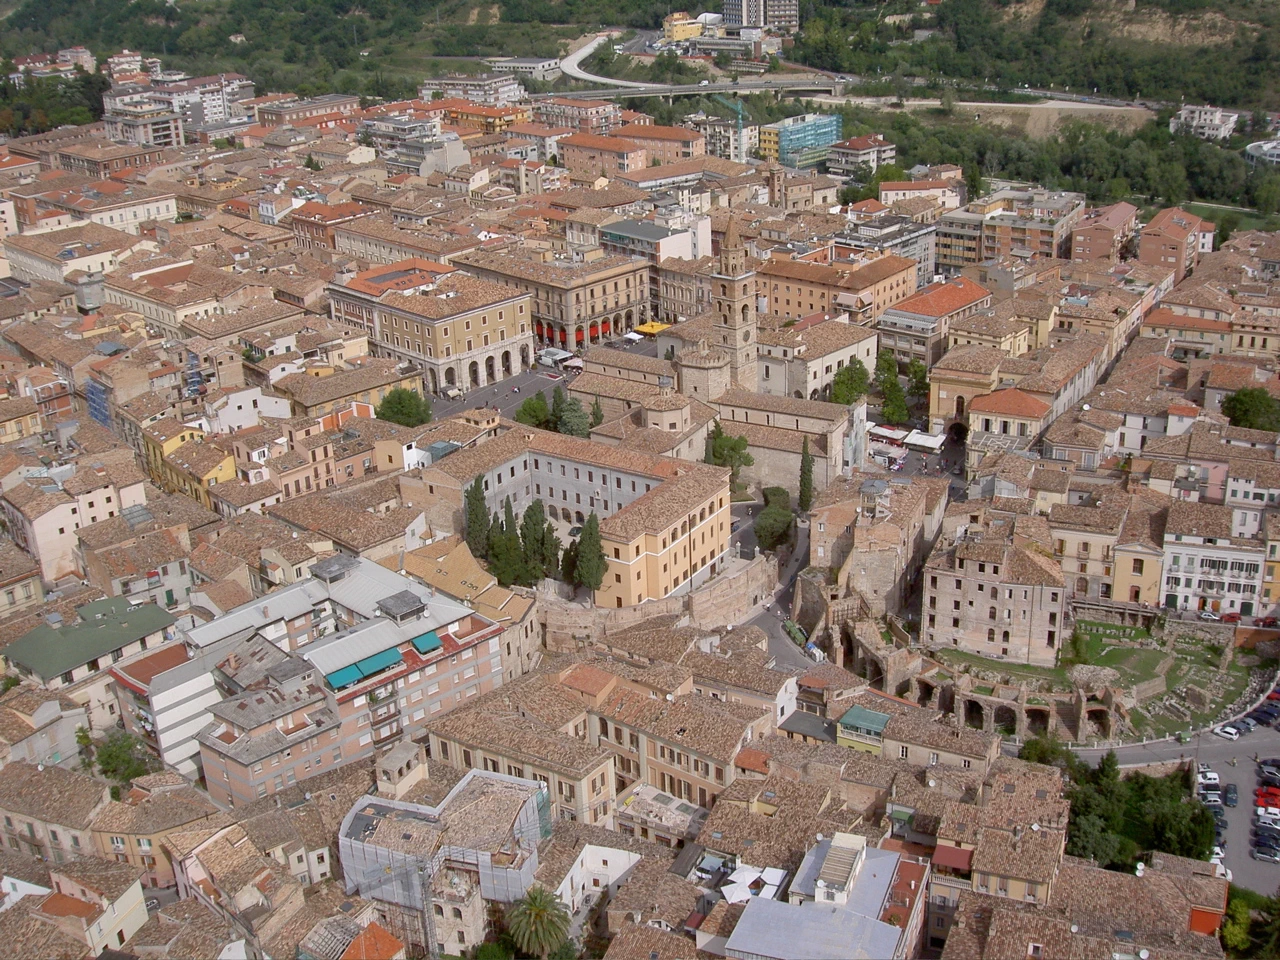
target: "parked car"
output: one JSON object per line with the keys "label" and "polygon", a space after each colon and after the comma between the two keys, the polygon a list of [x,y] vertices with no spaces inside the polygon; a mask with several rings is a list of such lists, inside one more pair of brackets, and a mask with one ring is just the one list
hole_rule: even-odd
{"label": "parked car", "polygon": [[1211,784],[1215,785],[1219,784],[1220,780],[1219,774],[1211,770],[1198,772],[1196,783],[1202,785],[1207,784]]}
{"label": "parked car", "polygon": [[1221,622],[1226,623],[1241,623],[1241,614],[1237,612],[1229,612],[1221,615]]}
{"label": "parked car", "polygon": [[1230,741],[1235,741],[1239,739],[1240,735],[1239,731],[1234,726],[1228,725],[1224,725],[1213,729],[1213,734]]}
{"label": "parked car", "polygon": [[1261,861],[1276,863],[1280,863],[1280,851],[1267,848],[1258,848],[1256,846],[1252,852],[1253,859]]}
{"label": "parked car", "polygon": [[1252,732],[1258,725],[1258,720],[1248,715],[1235,721],[1235,725],[1240,729],[1242,734]]}
{"label": "parked car", "polygon": [[1273,617],[1266,617],[1255,619],[1255,626],[1260,628],[1273,629],[1280,627],[1280,619]]}
{"label": "parked car", "polygon": [[1218,622],[1221,618],[1216,614],[1208,610],[1200,612],[1199,616],[1201,620]]}
{"label": "parked car", "polygon": [[1259,777],[1259,785],[1266,787],[1280,787],[1280,777],[1266,775]]}
{"label": "parked car", "polygon": [[1265,838],[1280,840],[1280,828],[1276,828],[1265,826],[1257,826],[1254,832],[1257,837],[1267,837]]}
{"label": "parked car", "polygon": [[1259,776],[1263,777],[1280,778],[1280,767],[1268,765],[1262,765],[1259,769]]}
{"label": "parked car", "polygon": [[1238,792],[1237,785],[1233,783],[1225,784],[1224,793],[1224,804],[1228,807],[1235,807],[1238,803]]}

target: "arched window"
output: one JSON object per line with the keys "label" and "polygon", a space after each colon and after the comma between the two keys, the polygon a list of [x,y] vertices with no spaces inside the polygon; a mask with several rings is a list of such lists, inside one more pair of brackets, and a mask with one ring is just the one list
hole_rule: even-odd
{"label": "arched window", "polygon": [[995,638],[995,632],[993,628],[988,630],[987,638],[988,642],[994,642]]}

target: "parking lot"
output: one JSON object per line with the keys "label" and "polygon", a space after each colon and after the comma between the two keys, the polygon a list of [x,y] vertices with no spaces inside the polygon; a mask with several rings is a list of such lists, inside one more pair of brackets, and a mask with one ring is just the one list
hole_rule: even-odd
{"label": "parking lot", "polygon": [[1220,756],[1225,748],[1226,758],[1202,763],[1219,776],[1223,793],[1228,784],[1235,784],[1238,794],[1237,806],[1220,809],[1227,824],[1221,835],[1225,843],[1224,865],[1232,872],[1232,882],[1267,895],[1272,895],[1280,884],[1280,864],[1254,859],[1251,855],[1255,815],[1254,792],[1258,785],[1258,770],[1253,758],[1280,758],[1280,731],[1268,726],[1260,726],[1233,743],[1211,734],[1203,735],[1204,746],[1211,752]]}

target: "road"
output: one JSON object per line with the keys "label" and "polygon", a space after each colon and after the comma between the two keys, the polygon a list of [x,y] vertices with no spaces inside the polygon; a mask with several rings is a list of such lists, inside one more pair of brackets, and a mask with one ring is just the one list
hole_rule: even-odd
{"label": "road", "polygon": [[[579,64],[604,44],[613,42],[609,35],[601,35],[561,61],[561,72],[574,79],[586,82],[596,83],[606,87],[613,87],[631,89],[648,89],[655,86],[651,84],[607,78],[588,73],[580,68]],[[575,98],[583,95],[575,92]]]}

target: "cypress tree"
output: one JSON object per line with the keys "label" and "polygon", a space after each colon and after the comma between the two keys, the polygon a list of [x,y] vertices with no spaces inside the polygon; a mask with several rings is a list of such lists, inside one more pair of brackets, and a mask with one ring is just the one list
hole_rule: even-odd
{"label": "cypress tree", "polygon": [[593,510],[584,525],[577,546],[575,582],[593,591],[600,589],[607,569],[607,562],[601,542],[598,517]]}
{"label": "cypress tree", "polygon": [[548,525],[542,500],[537,499],[527,508],[521,520],[520,528],[522,555],[529,579],[534,582],[546,575],[547,569],[545,561],[545,539]]}
{"label": "cypress tree", "polygon": [[465,519],[467,543],[474,557],[481,560],[486,559],[488,554],[490,520],[486,507],[482,479],[478,476],[473,483],[467,488],[465,500]]}
{"label": "cypress tree", "polygon": [[809,448],[809,443],[807,435],[803,441],[799,480],[799,486],[798,505],[801,512],[807,512],[812,505],[814,489],[813,484],[813,476],[814,460]]}

